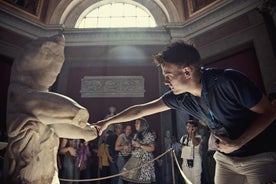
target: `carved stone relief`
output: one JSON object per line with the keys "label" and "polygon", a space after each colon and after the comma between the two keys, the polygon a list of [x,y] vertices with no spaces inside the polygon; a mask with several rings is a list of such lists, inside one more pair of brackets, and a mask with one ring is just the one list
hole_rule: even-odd
{"label": "carved stone relief", "polygon": [[143,76],[85,76],[81,81],[81,97],[85,98],[88,97],[144,97],[144,91],[145,93],[144,84],[144,80]]}

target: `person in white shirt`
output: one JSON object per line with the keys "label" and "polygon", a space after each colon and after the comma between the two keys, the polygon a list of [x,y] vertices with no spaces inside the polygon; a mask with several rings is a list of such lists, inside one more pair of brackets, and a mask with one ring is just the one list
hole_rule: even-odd
{"label": "person in white shirt", "polygon": [[182,169],[185,174],[190,181],[194,184],[199,184],[201,183],[202,161],[199,149],[201,142],[201,137],[196,135],[197,127],[198,129],[198,124],[197,122],[193,120],[189,120],[188,122],[187,120],[186,126],[187,134],[182,136],[180,140],[181,145],[182,143],[181,153],[181,157],[183,160],[182,165]]}

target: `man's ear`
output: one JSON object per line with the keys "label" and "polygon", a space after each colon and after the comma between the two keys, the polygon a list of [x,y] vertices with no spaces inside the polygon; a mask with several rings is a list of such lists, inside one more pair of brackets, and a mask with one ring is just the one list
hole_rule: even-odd
{"label": "man's ear", "polygon": [[192,76],[193,68],[189,66],[185,66],[184,68],[183,66],[183,71],[185,76],[187,79],[191,77]]}

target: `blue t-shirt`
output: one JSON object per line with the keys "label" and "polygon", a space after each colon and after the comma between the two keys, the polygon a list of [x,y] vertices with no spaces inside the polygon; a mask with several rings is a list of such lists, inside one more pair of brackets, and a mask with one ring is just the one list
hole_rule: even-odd
{"label": "blue t-shirt", "polygon": [[[257,104],[262,99],[262,92],[257,88],[253,82],[249,80],[246,76],[239,72],[231,69],[218,69],[208,68],[206,69],[202,69],[202,78],[203,90],[202,88],[201,98],[194,96],[189,93],[185,93],[177,95],[174,95],[172,91],[169,91],[163,95],[162,99],[167,106],[173,109],[181,110],[185,111],[196,118],[205,122],[213,133],[225,136],[231,139],[235,139],[241,136],[250,125],[252,121],[257,115],[255,112],[248,110]],[[269,151],[276,151],[276,144],[264,145],[264,143],[271,142],[276,139],[276,134],[269,133],[276,130],[275,123],[272,123],[265,131],[238,150],[235,151],[227,155],[240,156],[246,156]]]}

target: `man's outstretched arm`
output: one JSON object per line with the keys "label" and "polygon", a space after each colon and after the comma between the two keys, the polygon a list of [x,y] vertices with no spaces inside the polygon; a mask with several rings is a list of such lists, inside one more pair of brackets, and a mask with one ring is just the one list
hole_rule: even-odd
{"label": "man's outstretched arm", "polygon": [[147,103],[135,105],[129,107],[117,114],[113,116],[103,120],[97,122],[96,124],[100,130],[99,135],[101,135],[104,130],[110,125],[112,124],[126,122],[134,120],[142,117],[161,112],[171,109],[169,107],[165,105],[162,99],[162,97],[161,97],[157,99],[149,102]]}

